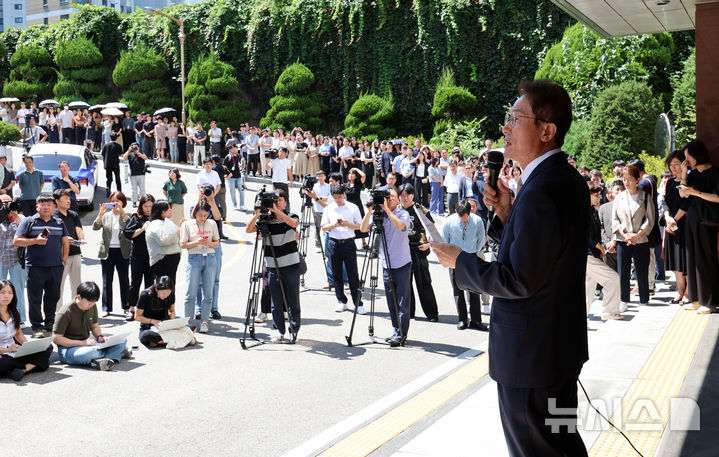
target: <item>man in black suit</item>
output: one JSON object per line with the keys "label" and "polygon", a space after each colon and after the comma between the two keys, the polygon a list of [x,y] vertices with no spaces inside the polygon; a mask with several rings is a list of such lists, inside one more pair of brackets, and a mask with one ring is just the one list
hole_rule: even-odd
{"label": "man in black suit", "polygon": [[585,181],[567,161],[560,149],[572,120],[570,97],[563,88],[547,80],[520,83],[520,96],[511,109],[503,129],[505,137],[505,158],[525,164],[521,189],[512,206],[509,190],[499,181],[496,190],[485,186],[485,203],[494,207],[495,215],[490,224],[502,234],[496,262],[488,262],[448,245],[431,243],[444,267],[455,268],[456,281],[460,288],[491,294],[494,298],[490,320],[489,351],[490,376],[497,382],[500,411],[507,444],[511,456],[586,456],[587,452],[576,429],[577,379],[584,362],[588,359],[585,299],[586,250],[591,220],[588,188]]}
{"label": "man in black suit", "polygon": [[111,132],[110,137],[111,141],[102,146],[101,153],[103,159],[104,167],[106,171],[106,194],[109,199],[111,192],[111,187],[113,180],[113,174],[115,177],[117,191],[121,191],[122,183],[120,177],[120,158],[123,154],[122,146],[117,142],[118,134],[117,132]]}

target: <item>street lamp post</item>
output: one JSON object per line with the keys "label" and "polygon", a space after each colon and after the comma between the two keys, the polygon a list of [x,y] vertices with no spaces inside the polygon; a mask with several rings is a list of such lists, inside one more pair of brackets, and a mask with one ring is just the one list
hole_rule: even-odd
{"label": "street lamp post", "polygon": [[182,122],[184,126],[186,123],[185,94],[185,58],[184,45],[185,41],[184,22],[181,18],[175,18],[163,12],[162,10],[149,7],[145,7],[145,12],[149,14],[156,14],[167,18],[176,23],[179,27],[179,35],[181,59],[181,97],[182,101],[181,112]]}

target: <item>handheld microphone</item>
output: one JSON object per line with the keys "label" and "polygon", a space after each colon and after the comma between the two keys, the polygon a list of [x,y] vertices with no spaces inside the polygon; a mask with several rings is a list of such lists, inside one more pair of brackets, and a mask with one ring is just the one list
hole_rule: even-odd
{"label": "handheld microphone", "polygon": [[[497,189],[497,181],[501,170],[504,164],[504,157],[502,152],[497,150],[492,150],[488,152],[487,161],[487,167],[489,171],[488,184],[491,187],[496,191]],[[491,206],[487,209],[489,209],[489,220],[491,220],[493,212],[493,207]]]}

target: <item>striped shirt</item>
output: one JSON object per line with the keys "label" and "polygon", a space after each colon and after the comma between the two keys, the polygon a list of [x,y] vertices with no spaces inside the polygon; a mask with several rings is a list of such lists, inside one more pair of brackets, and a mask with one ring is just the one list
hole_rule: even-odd
{"label": "striped shirt", "polygon": [[[264,247],[265,265],[268,269],[277,267],[282,268],[300,263],[300,257],[296,237],[296,230],[280,220],[273,218],[269,224],[269,230],[274,248],[274,254],[277,260],[277,265],[275,265],[275,260],[271,246],[268,240],[264,242]],[[290,213],[291,218],[299,220],[297,215]]]}

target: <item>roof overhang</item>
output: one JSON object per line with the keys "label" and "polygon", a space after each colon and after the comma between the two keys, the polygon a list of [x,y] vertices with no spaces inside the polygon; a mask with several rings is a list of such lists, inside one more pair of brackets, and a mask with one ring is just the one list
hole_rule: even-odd
{"label": "roof overhang", "polygon": [[699,3],[710,3],[718,0],[569,0],[551,0],[559,7],[567,13],[600,35],[606,38],[620,36],[689,30],[695,29],[695,6]]}

